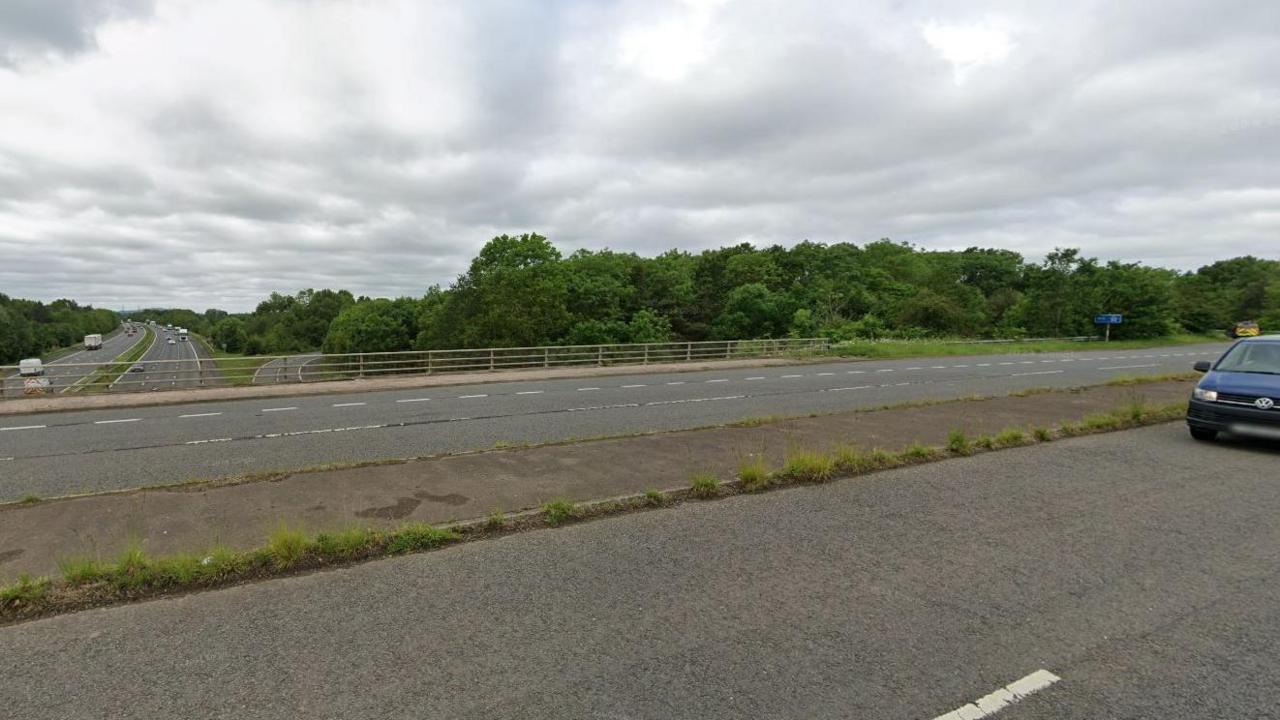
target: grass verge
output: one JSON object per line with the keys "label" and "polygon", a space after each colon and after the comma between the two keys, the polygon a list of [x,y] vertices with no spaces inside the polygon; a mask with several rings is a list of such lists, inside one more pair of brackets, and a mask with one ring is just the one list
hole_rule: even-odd
{"label": "grass verge", "polygon": [[894,358],[927,357],[953,355],[978,355],[1024,353],[1069,352],[1087,350],[1117,350],[1140,349],[1163,346],[1221,342],[1225,339],[1219,335],[1176,335],[1142,340],[1102,342],[1098,340],[1086,341],[1057,340],[992,342],[963,342],[931,340],[908,341],[904,340],[853,341],[834,345],[824,354],[839,357]]}
{"label": "grass verge", "polygon": [[264,365],[269,362],[271,358],[244,355],[226,352],[214,346],[208,339],[198,335],[193,335],[196,341],[201,343],[209,352],[217,369],[221,375],[221,379],[229,386],[245,386],[252,385],[255,374]]}
{"label": "grass verge", "polygon": [[497,511],[483,518],[440,526],[415,523],[387,531],[359,528],[310,536],[300,529],[282,525],[273,530],[262,547],[240,552],[216,546],[204,553],[150,557],[138,546],[127,548],[116,560],[107,562],[86,558],[69,558],[60,562],[60,578],[20,576],[15,582],[0,586],[0,625],[36,617],[349,564],[387,556],[431,550],[466,541],[648,509],[667,507],[692,499],[706,499],[821,482],[907,465],[969,455],[979,452],[1172,421],[1185,416],[1185,403],[1155,406],[1136,400],[1055,428],[1008,428],[993,436],[984,436],[966,444],[950,442],[941,448],[914,443],[896,452],[879,449],[863,450],[846,444],[827,452],[804,450],[789,453],[782,468],[771,473],[761,457],[747,458],[740,467],[738,480],[723,483],[706,472],[694,476],[689,488],[655,491],[601,501],[575,503],[564,499],[551,500],[538,509],[508,514]]}

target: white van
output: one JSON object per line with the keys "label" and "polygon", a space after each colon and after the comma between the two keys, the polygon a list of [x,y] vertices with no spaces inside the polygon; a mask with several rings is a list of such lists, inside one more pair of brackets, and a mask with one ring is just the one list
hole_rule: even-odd
{"label": "white van", "polygon": [[93,350],[100,349],[103,343],[101,334],[91,334],[84,336],[84,348],[87,350]]}
{"label": "white van", "polygon": [[36,377],[45,375],[42,362],[39,358],[20,359],[19,366],[19,372],[20,376],[29,377]]}

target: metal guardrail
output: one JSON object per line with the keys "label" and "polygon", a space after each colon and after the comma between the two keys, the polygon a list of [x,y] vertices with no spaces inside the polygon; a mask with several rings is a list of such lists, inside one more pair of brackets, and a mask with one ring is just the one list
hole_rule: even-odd
{"label": "metal guardrail", "polygon": [[832,343],[832,346],[867,344],[930,344],[953,345],[1010,344],[1041,342],[1087,342],[1102,341],[1099,337],[1091,335],[1086,336],[1019,338],[975,339],[953,338],[876,338],[857,339]]}
{"label": "metal guardrail", "polygon": [[[776,356],[821,351],[830,345],[826,338],[779,339],[526,347],[304,355],[300,356],[264,356],[170,360],[139,360],[132,364],[144,368],[136,373],[117,362],[69,363],[46,366],[48,385],[34,392],[16,374],[17,366],[0,366],[4,398],[51,394],[152,391],[200,387],[331,381],[397,375],[492,372],[502,370],[583,366],[619,366]],[[203,342],[194,335],[191,342]],[[99,372],[110,367],[112,372]]]}

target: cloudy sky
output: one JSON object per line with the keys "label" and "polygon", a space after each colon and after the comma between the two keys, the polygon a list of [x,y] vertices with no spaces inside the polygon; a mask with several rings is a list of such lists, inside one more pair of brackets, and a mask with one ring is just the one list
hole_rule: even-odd
{"label": "cloudy sky", "polygon": [[1241,253],[1280,257],[1280,4],[1274,1],[1012,2],[789,0],[272,0],[3,0],[0,4],[0,293],[42,299],[69,296],[104,306],[172,305],[247,310],[270,291],[337,286],[368,295],[419,295],[429,284],[451,282],[489,236],[540,231],[568,252],[581,247],[656,253],[674,247],[695,250],[738,242],[867,241],[887,236],[929,248],[1006,247],[1037,257],[1056,246],[1080,247],[1089,255],[1187,268]]}

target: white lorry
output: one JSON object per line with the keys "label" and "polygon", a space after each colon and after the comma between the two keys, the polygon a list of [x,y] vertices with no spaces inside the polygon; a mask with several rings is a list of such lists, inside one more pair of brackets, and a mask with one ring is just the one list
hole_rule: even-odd
{"label": "white lorry", "polygon": [[188,341],[188,330],[185,328],[178,328],[178,339],[181,341]]}
{"label": "white lorry", "polygon": [[103,343],[101,334],[91,334],[84,336],[84,348],[87,350],[96,350],[101,348]]}
{"label": "white lorry", "polygon": [[25,377],[38,377],[44,375],[44,370],[41,359],[37,358],[21,359],[19,365],[19,375]]}

